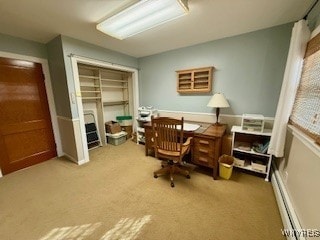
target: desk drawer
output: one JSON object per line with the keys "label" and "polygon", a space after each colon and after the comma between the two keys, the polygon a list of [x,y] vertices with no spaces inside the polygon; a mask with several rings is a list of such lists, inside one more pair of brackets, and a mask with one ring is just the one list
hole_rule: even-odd
{"label": "desk drawer", "polygon": [[198,151],[202,153],[213,154],[214,149],[215,145],[215,140],[213,137],[212,139],[206,138],[201,138],[195,137],[194,140],[194,151]]}
{"label": "desk drawer", "polygon": [[214,138],[203,138],[196,137],[194,138],[193,153],[193,162],[204,166],[213,167],[214,165],[214,150],[215,142]]}
{"label": "desk drawer", "polygon": [[197,164],[209,167],[213,167],[213,157],[207,156],[209,155],[194,153],[193,159],[192,161]]}

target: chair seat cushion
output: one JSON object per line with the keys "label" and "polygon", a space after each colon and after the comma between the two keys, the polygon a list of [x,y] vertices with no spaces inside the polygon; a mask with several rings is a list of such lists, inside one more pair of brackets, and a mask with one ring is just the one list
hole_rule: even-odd
{"label": "chair seat cushion", "polygon": [[[179,151],[172,151],[164,150],[160,148],[158,148],[158,151],[160,154],[174,157],[179,157],[180,155],[180,146],[178,143],[178,148],[177,150]],[[182,148],[181,155],[184,156],[187,152],[189,150],[189,146],[191,145],[183,145]]]}

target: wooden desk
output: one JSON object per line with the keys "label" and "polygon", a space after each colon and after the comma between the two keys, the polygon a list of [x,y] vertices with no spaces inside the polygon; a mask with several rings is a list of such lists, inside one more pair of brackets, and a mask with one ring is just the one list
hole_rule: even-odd
{"label": "wooden desk", "polygon": [[[193,137],[192,145],[191,150],[191,162],[195,164],[211,168],[213,169],[213,178],[217,180],[218,164],[218,160],[221,154],[222,141],[222,137],[226,131],[226,125],[220,125],[218,126],[205,123],[189,122],[194,124],[198,124],[201,126],[195,131],[184,131],[184,138]],[[151,142],[152,134],[152,128],[151,123],[146,123],[148,124],[144,124],[145,132],[145,153],[147,157],[149,154],[149,150],[153,151],[152,140]]]}
{"label": "wooden desk", "polygon": [[226,125],[211,125],[202,133],[195,133],[193,140],[192,153],[192,162],[198,165],[208,167],[213,169],[213,178],[217,180],[218,166],[218,160],[221,154],[222,142],[222,138],[226,131]]}

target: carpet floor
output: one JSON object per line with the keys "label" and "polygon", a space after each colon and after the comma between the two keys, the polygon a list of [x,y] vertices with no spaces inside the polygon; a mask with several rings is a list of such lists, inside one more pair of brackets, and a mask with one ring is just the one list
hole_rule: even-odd
{"label": "carpet floor", "polygon": [[260,177],[254,176],[235,170],[230,180],[213,180],[211,176],[211,170],[195,167],[191,173],[191,180],[181,176],[175,177],[175,188],[171,188],[169,178],[165,176],[153,179],[153,171],[160,168],[160,162],[152,157],[144,155],[144,145],[138,145],[130,140],[118,146],[108,145],[90,151],[90,163],[79,166],[64,158],[56,158],[20,171],[12,173],[0,178],[0,239],[7,240],[56,240],[61,239],[76,240],[107,240],[124,239],[129,240],[138,239],[155,240],[159,239],[210,240],[266,240],[285,240],[280,231],[283,227],[271,184]]}

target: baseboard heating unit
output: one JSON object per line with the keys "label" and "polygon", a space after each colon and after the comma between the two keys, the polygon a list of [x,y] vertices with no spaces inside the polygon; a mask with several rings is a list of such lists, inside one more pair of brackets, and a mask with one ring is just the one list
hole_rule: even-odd
{"label": "baseboard heating unit", "polygon": [[286,236],[287,240],[306,240],[302,233],[301,235],[298,231],[302,229],[297,216],[294,210],[282,180],[280,176],[280,174],[277,168],[273,163],[272,166],[272,172],[271,181],[277,202],[282,220],[283,224],[283,229],[279,229],[279,231],[281,231],[284,236]]}

